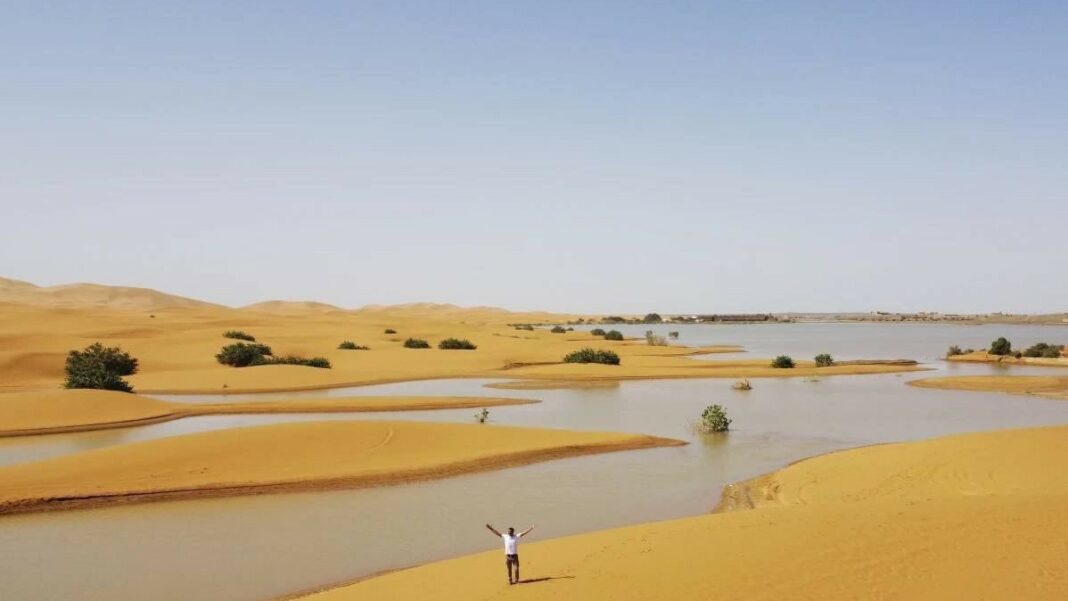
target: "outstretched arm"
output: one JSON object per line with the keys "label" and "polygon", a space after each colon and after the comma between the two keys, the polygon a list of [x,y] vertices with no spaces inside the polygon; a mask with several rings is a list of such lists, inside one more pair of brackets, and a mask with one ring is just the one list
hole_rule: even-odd
{"label": "outstretched arm", "polygon": [[524,536],[532,531],[535,527],[534,525],[531,525],[528,529],[524,531],[519,534],[520,537]]}
{"label": "outstretched arm", "polygon": [[494,534],[499,537],[501,536],[501,533],[495,529],[489,524],[488,523],[484,526]]}

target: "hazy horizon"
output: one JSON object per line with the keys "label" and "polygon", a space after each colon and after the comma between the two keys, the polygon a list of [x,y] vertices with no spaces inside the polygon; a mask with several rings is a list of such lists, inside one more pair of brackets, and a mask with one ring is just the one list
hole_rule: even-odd
{"label": "hazy horizon", "polygon": [[0,276],[46,285],[86,282],[142,287],[233,306],[275,299],[320,301],[341,306],[430,302],[581,313],[805,312],[892,311],[1055,313],[1068,311],[1068,197],[1068,4],[1042,1],[1027,3],[669,3],[665,4],[428,2],[273,4],[22,3],[5,8],[1,22],[0,199],[6,228],[0,240]]}

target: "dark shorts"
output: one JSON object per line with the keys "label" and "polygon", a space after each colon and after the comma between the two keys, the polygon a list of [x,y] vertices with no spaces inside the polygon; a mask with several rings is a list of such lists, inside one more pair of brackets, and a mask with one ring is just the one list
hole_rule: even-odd
{"label": "dark shorts", "polygon": [[519,555],[506,555],[506,566],[514,565],[519,568]]}

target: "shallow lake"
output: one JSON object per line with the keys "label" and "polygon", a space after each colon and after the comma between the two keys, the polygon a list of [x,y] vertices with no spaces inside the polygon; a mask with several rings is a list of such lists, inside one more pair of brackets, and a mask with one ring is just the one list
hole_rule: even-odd
{"label": "shallow lake", "polygon": [[[928,390],[904,385],[908,379],[951,374],[1058,374],[1059,368],[947,364],[936,359],[950,343],[981,348],[1001,334],[1024,346],[1038,341],[1065,342],[1068,330],[1060,327],[849,324],[791,324],[787,325],[659,326],[650,329],[681,332],[680,344],[743,344],[754,358],[786,353],[802,358],[827,351],[839,358],[916,358],[938,371],[901,374],[753,380],[753,391],[734,391],[725,379],[633,381],[602,389],[517,391],[486,389],[484,380],[440,380],[269,396],[419,394],[511,396],[542,399],[541,404],[491,408],[491,424],[640,432],[688,440],[686,447],[633,451],[569,459],[430,482],[375,489],[209,499],[0,518],[0,599],[135,599],[262,600],[390,569],[497,547],[498,542],[481,527],[488,521],[500,526],[538,524],[533,540],[640,522],[692,515],[712,509],[724,484],[761,474],[807,456],[868,444],[918,439],[959,432],[1068,422],[1068,402],[1002,394]],[[289,421],[358,418],[472,422],[474,409],[377,414],[220,416],[195,418],[129,429],[0,440],[0,462],[23,461],[140,440],[206,430]],[[691,425],[704,407],[714,402],[725,406],[734,421],[730,435],[696,435]],[[524,556],[526,573],[537,575],[537,556]],[[168,397],[193,402],[213,401],[212,397]],[[626,326],[628,334],[641,335],[647,326]]]}

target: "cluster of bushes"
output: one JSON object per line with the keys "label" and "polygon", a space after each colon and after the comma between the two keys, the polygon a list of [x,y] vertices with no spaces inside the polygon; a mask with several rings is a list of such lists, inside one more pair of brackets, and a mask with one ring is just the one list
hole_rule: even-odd
{"label": "cluster of bushes", "polygon": [[620,357],[613,351],[589,348],[584,348],[568,354],[562,359],[566,363],[596,363],[610,365],[620,365]]}
{"label": "cluster of bushes", "polygon": [[320,368],[330,368],[331,366],[328,360],[322,357],[306,358],[294,356],[274,357],[272,350],[269,346],[258,343],[249,344],[243,343],[236,343],[222,347],[221,352],[215,355],[217,362],[234,367],[244,367],[276,364],[299,365]]}
{"label": "cluster of bushes", "polygon": [[1010,341],[1003,337],[1000,337],[992,342],[988,352],[993,355],[1004,356],[1012,354],[1012,346]]}
{"label": "cluster of bushes", "polygon": [[567,330],[561,326],[557,325],[550,330],[551,333],[557,334],[561,333],[565,333]]}
{"label": "cluster of bushes", "polygon": [[786,369],[793,368],[795,367],[795,363],[791,357],[786,355],[782,355],[775,358],[771,363],[771,367],[775,368]]}
{"label": "cluster of bushes", "polygon": [[821,353],[814,357],[816,367],[828,367],[833,365],[834,363],[833,357],[829,354],[825,353]]}
{"label": "cluster of bushes", "polygon": [[1054,345],[1047,343],[1041,342],[1030,347],[1022,353],[1024,357],[1041,358],[1059,358],[1065,347],[1064,345]]}
{"label": "cluster of bushes", "polygon": [[648,313],[643,319],[643,323],[660,323],[663,321],[661,315],[654,313]]}
{"label": "cluster of bushes", "polygon": [[254,342],[256,340],[255,337],[245,332],[237,330],[229,330],[225,332],[224,331],[223,336],[227,338],[248,341]]}
{"label": "cluster of bushes", "polygon": [[416,349],[427,349],[431,348],[430,344],[426,340],[414,338],[409,338],[404,341],[403,345],[405,348]]}
{"label": "cluster of bushes", "polygon": [[647,330],[645,333],[645,337],[646,341],[649,346],[667,346],[668,342],[666,337],[654,334],[653,330]]}
{"label": "cluster of bushes", "polygon": [[705,432],[724,432],[728,431],[732,420],[728,417],[724,408],[717,404],[708,406],[702,413],[700,424],[700,429]]}
{"label": "cluster of bushes", "polygon": [[359,345],[352,341],[344,341],[336,347],[340,350],[371,350],[366,346]]}
{"label": "cluster of bushes", "polygon": [[466,339],[448,338],[439,342],[438,348],[444,350],[474,350],[478,347]]}
{"label": "cluster of bushes", "polygon": [[98,389],[128,392],[133,392],[132,386],[124,380],[123,376],[133,375],[138,370],[138,360],[117,347],[104,347],[101,343],[97,342],[80,351],[73,350],[68,353],[65,366],[66,377],[64,387],[70,389]]}

